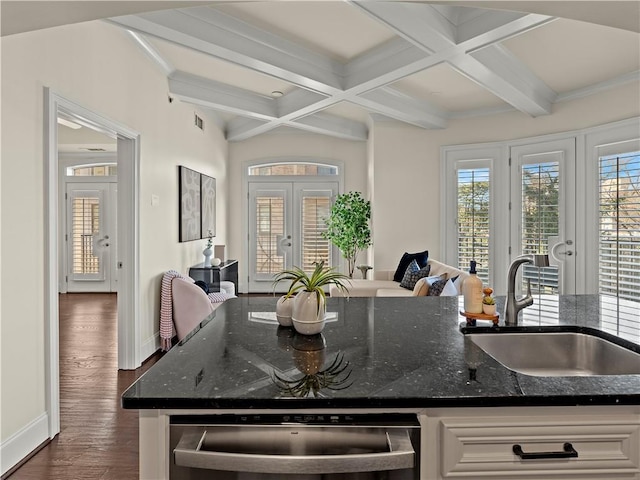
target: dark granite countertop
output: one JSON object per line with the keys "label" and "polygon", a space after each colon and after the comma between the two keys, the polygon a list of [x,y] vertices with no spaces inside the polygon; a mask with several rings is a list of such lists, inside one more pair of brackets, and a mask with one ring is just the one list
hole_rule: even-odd
{"label": "dark granite countertop", "polygon": [[[460,328],[464,318],[459,315],[461,297],[376,298],[328,298],[328,320],[321,335],[308,338],[278,325],[275,319],[275,297],[242,297],[226,301],[188,338],[174,347],[127,390],[121,400],[125,409],[226,409],[363,408],[412,408],[473,406],[640,405],[640,375],[568,377],[535,377],[511,371],[477,348],[470,348]],[[640,335],[637,323],[626,322],[624,318],[637,318],[637,311],[624,314],[616,301],[593,295],[536,297],[535,305],[526,309],[519,330],[557,330],[589,332],[615,340],[640,353]],[[298,397],[276,386],[275,377],[295,381],[303,377],[301,371],[316,372],[318,364],[334,371],[333,383],[319,389],[316,396]],[[307,385],[323,381],[316,375]],[[471,367],[475,367],[475,379],[471,378]]]}

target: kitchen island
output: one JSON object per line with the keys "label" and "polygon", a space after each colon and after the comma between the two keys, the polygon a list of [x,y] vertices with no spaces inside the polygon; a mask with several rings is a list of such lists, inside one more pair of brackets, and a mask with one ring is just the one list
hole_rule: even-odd
{"label": "kitchen island", "polygon": [[[169,477],[168,426],[172,415],[285,412],[314,414],[336,412],[367,413],[385,412],[416,413],[423,427],[421,451],[421,478],[431,480],[458,476],[485,477],[526,472],[527,478],[561,472],[576,467],[565,460],[558,465],[515,467],[512,451],[506,459],[496,440],[495,459],[489,450],[486,432],[492,431],[496,439],[519,433],[531,438],[549,433],[557,442],[563,432],[588,449],[614,437],[601,452],[587,454],[588,464],[580,463],[581,478],[640,478],[640,375],[541,377],[520,374],[508,369],[466,340],[460,329],[460,299],[456,297],[377,298],[331,298],[328,302],[328,319],[321,337],[305,337],[278,326],[274,314],[276,298],[244,297],[227,301],[190,336],[177,345],[122,395],[123,408],[140,409],[140,478],[159,479]],[[582,331],[617,340],[634,351],[640,351],[638,329],[619,326],[618,315],[608,315],[608,299],[593,295],[537,297],[535,305],[526,309],[519,329],[530,331]],[[301,391],[290,387],[303,376],[337,364],[332,384],[317,386],[316,396],[295,396]],[[539,428],[546,424],[547,430],[526,433],[527,428]],[[475,461],[484,444],[484,461]],[[596,435],[589,442],[585,435]],[[557,432],[559,423],[566,427]]]}

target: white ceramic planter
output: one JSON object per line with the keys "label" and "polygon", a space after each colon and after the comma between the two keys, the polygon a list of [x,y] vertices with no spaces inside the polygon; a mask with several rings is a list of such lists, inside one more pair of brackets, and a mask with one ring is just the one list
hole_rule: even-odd
{"label": "white ceramic planter", "polygon": [[483,311],[483,313],[487,315],[495,315],[496,313],[496,306],[495,304],[491,305],[484,304],[482,305]]}
{"label": "white ceramic planter", "polygon": [[280,325],[287,327],[292,325],[292,313],[295,297],[293,296],[287,297],[283,295],[278,300],[276,306],[276,317]]}
{"label": "white ceramic planter", "polygon": [[325,305],[323,299],[320,299],[321,304],[318,308],[318,300],[315,292],[310,292],[302,291],[297,294],[294,303],[293,301],[292,319],[294,327],[300,334],[310,335],[320,333],[324,327]]}

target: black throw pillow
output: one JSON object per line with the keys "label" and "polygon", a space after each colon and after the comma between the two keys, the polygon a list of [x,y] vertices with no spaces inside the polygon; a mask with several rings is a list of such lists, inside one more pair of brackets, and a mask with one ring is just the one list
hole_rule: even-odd
{"label": "black throw pillow", "polygon": [[401,282],[402,281],[407,268],[411,262],[411,261],[415,259],[421,269],[426,266],[428,261],[428,249],[422,252],[412,253],[405,252],[402,257],[394,274],[393,280],[397,282]]}
{"label": "black throw pillow", "polygon": [[207,295],[209,292],[210,294],[208,285],[204,281],[200,280],[198,280],[194,282],[194,284],[200,287]]}

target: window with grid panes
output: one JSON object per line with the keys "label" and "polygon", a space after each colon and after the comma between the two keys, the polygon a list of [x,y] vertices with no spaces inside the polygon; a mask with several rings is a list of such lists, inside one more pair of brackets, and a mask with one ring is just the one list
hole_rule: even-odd
{"label": "window with grid panes", "polygon": [[330,257],[331,245],[330,240],[322,238],[322,233],[327,230],[326,224],[324,220],[329,216],[331,205],[331,197],[308,196],[304,195],[302,201],[302,269],[309,272],[314,270],[316,263],[323,262],[327,265],[331,265]]}
{"label": "window with grid panes", "polygon": [[476,260],[478,267],[478,277],[486,284],[490,278],[488,269],[490,264],[489,248],[490,234],[490,168],[474,168],[457,170],[457,191],[458,205],[457,220],[458,266],[461,270],[468,271],[471,260]]}
{"label": "window with grid panes", "polygon": [[284,267],[284,256],[278,252],[278,240],[284,233],[284,199],[279,196],[261,196],[256,199],[257,244],[256,263],[256,271],[259,273],[266,273],[268,274],[280,272]]}
{"label": "window with grid panes", "polygon": [[[524,165],[522,169],[522,218],[522,254],[528,255],[535,254],[548,254],[549,237],[557,237],[559,229],[559,189],[560,185],[559,166],[558,162],[546,162],[534,164]],[[532,293],[557,294],[559,285],[558,268],[554,267],[538,268],[525,263],[522,270],[523,290],[526,290],[527,281],[530,281]]]}
{"label": "window with grid panes", "polygon": [[99,231],[100,199],[96,197],[83,197],[75,197],[72,201],[72,274],[89,274],[98,273],[100,266],[100,258],[94,254],[93,245],[94,234]]}
{"label": "window with grid panes", "polygon": [[599,253],[598,257],[599,267],[599,291],[607,300],[601,307],[616,314],[608,316],[615,320],[616,325],[610,325],[617,334],[633,335],[638,329],[637,309],[640,296],[640,151],[627,154],[599,157]]}

